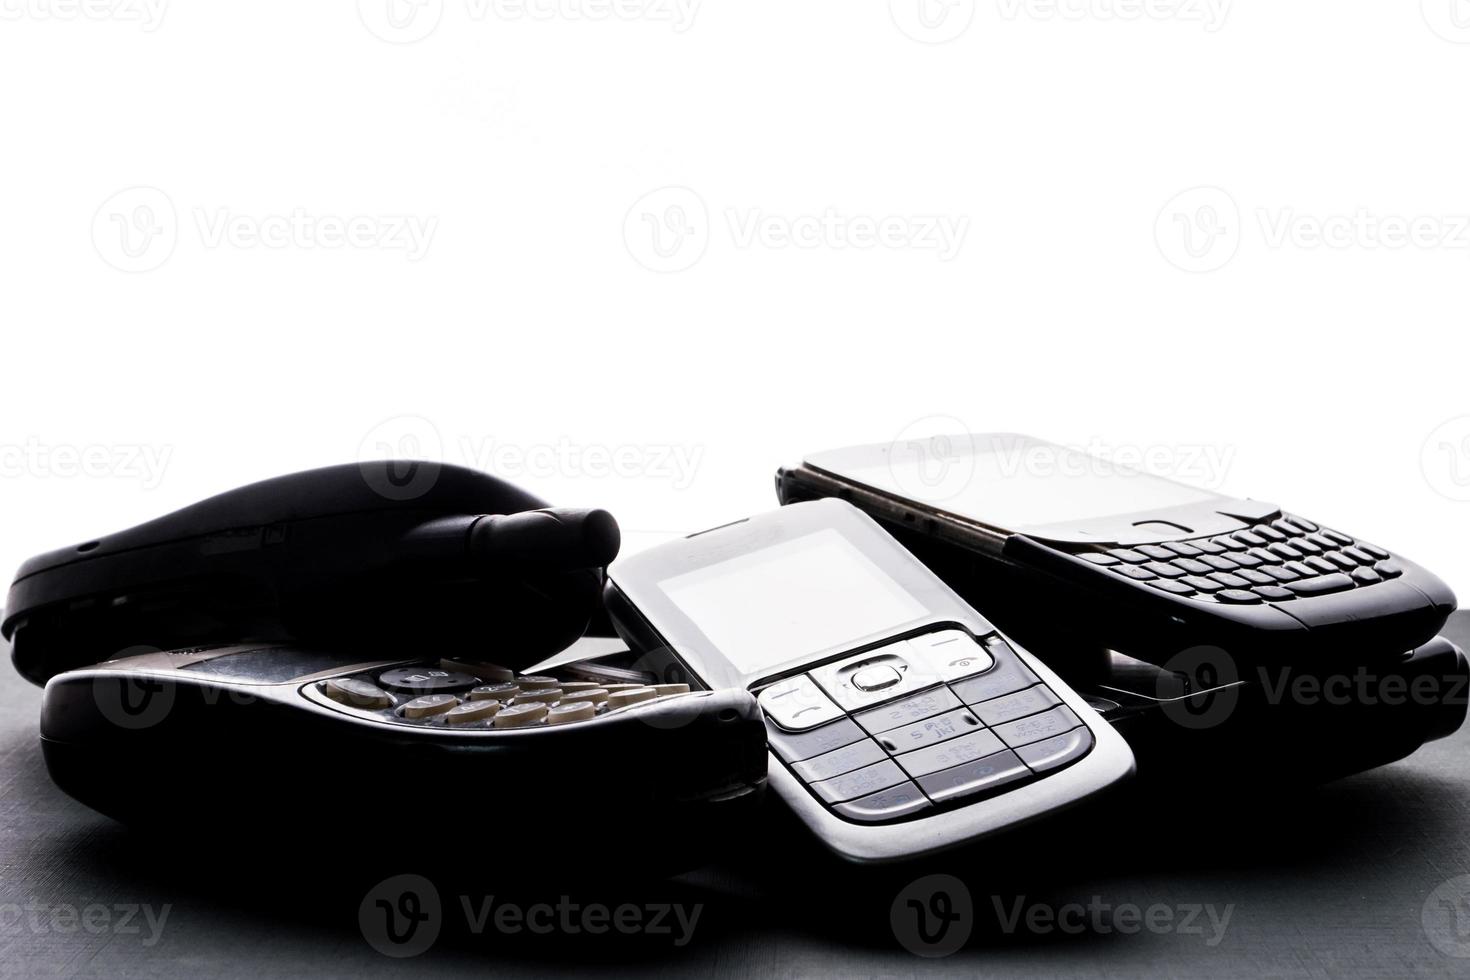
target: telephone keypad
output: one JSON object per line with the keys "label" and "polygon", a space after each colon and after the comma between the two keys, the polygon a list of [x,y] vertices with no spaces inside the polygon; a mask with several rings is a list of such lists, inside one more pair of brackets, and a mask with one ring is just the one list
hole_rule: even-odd
{"label": "telephone keypad", "polygon": [[1290,514],[1240,531],[1204,538],[1077,553],[1080,558],[1168,594],[1197,601],[1241,605],[1282,602],[1369,586],[1403,574],[1403,568],[1386,550]]}
{"label": "telephone keypad", "polygon": [[926,748],[902,754],[897,760],[910,776],[917,777],[926,775],[1002,752],[1006,747],[992,729],[982,729]]}
{"label": "telephone keypad", "polygon": [[882,748],[869,738],[850,745],[793,765],[793,769],[805,780],[812,782],[828,779],[881,761],[887,757]]}
{"label": "telephone keypad", "polygon": [[905,773],[891,760],[886,758],[878,763],[828,779],[807,784],[827,803],[838,803],[876,792],[906,781]]}
{"label": "telephone keypad", "polygon": [[[758,697],[766,711],[769,742],[774,752],[816,797],[845,819],[865,823],[889,822],[923,814],[942,804],[964,805],[974,797],[1070,764],[1090,751],[1094,740],[1084,724],[997,633],[976,640],[963,630],[948,628],[899,641],[770,685]],[[1042,768],[1029,768],[1017,749],[1054,739],[1076,729],[1085,735],[1032,754]],[[881,669],[896,671],[903,682],[872,691],[866,672]],[[807,725],[810,715],[791,709],[799,701],[821,705],[824,722]]]}
{"label": "telephone keypad", "polygon": [[922,747],[967,733],[982,724],[969,708],[963,708],[947,712],[904,726],[886,731],[877,736],[878,743],[890,753],[897,754]]}
{"label": "telephone keypad", "polygon": [[469,690],[480,683],[480,679],[473,675],[426,666],[395,668],[384,672],[378,678],[379,683],[390,690],[416,695],[443,693],[456,693]]}
{"label": "telephone keypad", "polygon": [[1030,688],[984,702],[976,708],[977,714],[986,725],[995,726],[1045,710],[1060,703],[1060,699],[1045,684],[1038,684]]}
{"label": "telephone keypad", "polygon": [[[604,687],[588,687],[587,682],[534,675],[506,677],[506,669],[495,664],[452,661],[457,670],[444,669],[451,662],[437,660],[366,673],[334,677],[312,683],[301,690],[308,698],[375,721],[462,731],[573,724],[591,720],[625,705],[691,694],[688,684],[649,685],[627,684],[621,699],[614,699]],[[857,733],[850,741],[855,741],[863,735],[851,721],[847,722]],[[819,754],[828,746],[818,743],[811,754]],[[463,672],[468,669],[483,670],[484,677]]]}
{"label": "telephone keypad", "polygon": [[975,761],[917,778],[918,785],[936,803],[993,789],[1033,776],[1033,771],[1012,751],[1006,750]]}
{"label": "telephone keypad", "polygon": [[809,676],[803,674],[766,688],[759,697],[762,708],[783,728],[789,731],[801,731],[843,717],[844,713],[831,698],[824,693]]}
{"label": "telephone keypad", "polygon": [[851,820],[862,822],[881,822],[909,816],[930,808],[932,804],[914,782],[905,782],[873,794],[835,805],[832,809]]}
{"label": "telephone keypad", "polygon": [[796,763],[866,738],[866,733],[849,717],[805,732],[786,732],[768,724],[768,741],[777,754],[788,763]]}
{"label": "telephone keypad", "polygon": [[1016,750],[1017,756],[1034,771],[1041,772],[1060,767],[1084,755],[1093,743],[1092,733],[1086,728],[1081,727],[1059,735],[1031,743]]}
{"label": "telephone keypad", "polygon": [[1045,712],[995,726],[994,731],[1008,746],[1015,748],[1069,731],[1082,724],[1074,712],[1065,705],[1060,705]]}
{"label": "telephone keypad", "polygon": [[859,724],[872,734],[877,734],[904,724],[920,720],[961,706],[960,700],[949,687],[936,687],[882,707],[858,713],[855,717]]}

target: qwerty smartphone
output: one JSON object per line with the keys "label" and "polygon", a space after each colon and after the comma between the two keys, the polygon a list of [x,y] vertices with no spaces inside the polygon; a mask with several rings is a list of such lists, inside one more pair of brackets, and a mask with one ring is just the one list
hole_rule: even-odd
{"label": "qwerty smartphone", "polygon": [[1027,603],[1030,621],[1051,620],[1138,658],[1163,663],[1183,650],[1208,644],[1221,647],[1240,660],[1273,663],[1401,655],[1434,637],[1456,605],[1454,594],[1436,575],[1384,547],[1263,501],[1235,498],[1133,470],[1073,450],[1016,434],[959,434],[940,438],[853,447],[817,453],[777,474],[778,497],[785,503],[832,496],[849,501],[895,530],[952,584],[999,588]]}
{"label": "qwerty smartphone", "polygon": [[777,793],[818,837],[837,854],[860,863],[894,861],[943,850],[993,833],[1087,798],[1132,773],[1133,757],[1125,743],[1083,700],[1046,667],[1010,641],[860,510],[838,500],[823,500],[775,510],[650,549],[611,566],[605,591],[608,609],[619,631],[660,677],[681,676],[702,687],[753,691],[763,712],[772,757],[769,778]]}

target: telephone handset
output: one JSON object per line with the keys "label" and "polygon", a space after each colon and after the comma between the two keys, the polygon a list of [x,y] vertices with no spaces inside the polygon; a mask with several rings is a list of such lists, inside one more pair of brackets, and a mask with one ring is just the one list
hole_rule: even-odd
{"label": "telephone handset", "polygon": [[[767,782],[764,731],[755,700],[743,690],[691,691],[687,685],[595,682],[570,669],[529,672],[531,663],[574,644],[600,609],[602,568],[618,551],[618,525],[605,511],[552,509],[531,494],[486,474],[443,465],[411,495],[384,491],[388,471],[410,472],[415,463],[329,467],[244,487],[127,531],[34,558],[23,566],[10,591],[3,628],[21,674],[46,685],[40,729],[44,757],[55,783],[85,804],[122,820],[156,827],[338,840],[394,836],[428,846],[469,815],[475,833],[510,842],[584,833],[593,806],[598,832],[629,841],[660,826],[658,853],[629,852],[626,863],[648,872],[682,869],[749,817]],[[552,865],[573,853],[506,847],[492,856],[497,866]]]}

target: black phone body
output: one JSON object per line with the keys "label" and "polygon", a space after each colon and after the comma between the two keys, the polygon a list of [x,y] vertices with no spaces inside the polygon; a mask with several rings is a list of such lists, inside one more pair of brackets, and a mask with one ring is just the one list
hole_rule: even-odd
{"label": "black phone body", "polygon": [[770,782],[785,803],[833,852],[856,862],[900,861],[972,841],[1087,798],[1132,773],[1133,758],[1124,741],[1048,668],[1013,644],[868,517],[844,502],[827,500],[787,507],[665,544],[613,564],[608,573],[606,604],[617,629],[656,671],[685,675],[703,686],[756,692],[764,713],[771,750]]}
{"label": "black phone body", "polygon": [[848,500],[887,525],[926,542],[924,557],[953,584],[960,580],[1022,598],[1014,609],[1034,621],[1052,620],[1104,646],[1156,664],[1201,645],[1219,646],[1241,662],[1345,662],[1399,656],[1434,637],[1456,606],[1454,595],[1436,575],[1401,556],[1268,503],[1226,496],[1126,469],[1066,448],[1015,434],[960,434],[931,440],[861,446],[810,454],[800,465],[779,470],[776,485],[782,503],[832,497]]}
{"label": "black phone body", "polygon": [[539,568],[511,553],[502,569],[474,558],[466,544],[489,515],[527,515],[546,510],[547,502],[491,474],[438,463],[376,461],[335,466],[282,476],[228,491],[135,527],[33,557],[21,566],[10,588],[0,632],[12,642],[14,667],[38,685],[56,673],[110,659],[129,647],[147,646],[161,650],[250,639],[395,651],[413,643],[452,653],[497,638],[497,658],[519,668],[578,639],[599,607],[601,567]]}
{"label": "black phone body", "polygon": [[[564,723],[501,728],[494,721],[509,705],[463,723],[442,708],[450,701],[471,708],[496,703],[472,692],[504,676],[499,668],[412,658],[356,657],[342,648],[324,650],[284,644],[233,644],[139,653],[57,675],[46,685],[41,721],[42,752],[53,781],[73,798],[122,822],[192,840],[201,835],[221,841],[248,835],[270,843],[329,848],[321,860],[350,862],[351,847],[366,846],[418,862],[460,854],[465,870],[543,873],[573,862],[591,874],[587,850],[572,842],[596,835],[597,876],[614,870],[661,874],[693,867],[756,816],[766,783],[765,733],[755,701],[747,692],[732,690],[667,695]],[[421,702],[435,710],[416,715],[406,709]],[[576,703],[569,689],[559,703]]]}

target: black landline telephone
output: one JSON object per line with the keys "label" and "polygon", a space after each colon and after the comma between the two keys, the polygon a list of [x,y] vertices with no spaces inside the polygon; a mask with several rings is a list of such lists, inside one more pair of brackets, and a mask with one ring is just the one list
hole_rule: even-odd
{"label": "black landline telephone", "polygon": [[136,528],[33,558],[22,567],[10,591],[3,624],[19,672],[46,687],[40,726],[44,757],[55,783],[85,804],[127,822],[167,827],[350,841],[391,832],[402,841],[442,840],[449,826],[478,826],[503,843],[494,860],[506,868],[522,854],[543,868],[571,849],[515,846],[518,840],[548,841],[593,829],[613,840],[636,840],[658,826],[658,848],[628,849],[642,869],[683,867],[747,818],[766,784],[764,730],[754,698],[741,690],[692,691],[685,685],[605,684],[566,672],[527,674],[524,667],[577,641],[599,608],[602,569],[618,551],[618,525],[605,511],[556,509],[494,476],[456,467],[441,466],[427,490],[410,498],[378,492],[413,463],[371,463],[310,471],[239,488]]}

